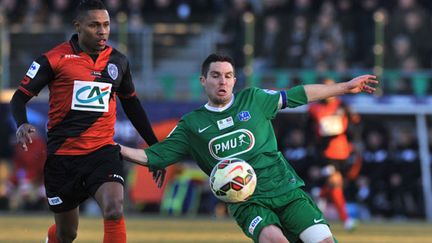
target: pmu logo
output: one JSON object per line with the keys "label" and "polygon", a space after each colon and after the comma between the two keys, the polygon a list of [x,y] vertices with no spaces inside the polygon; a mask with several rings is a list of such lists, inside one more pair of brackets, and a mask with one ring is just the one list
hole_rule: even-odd
{"label": "pmu logo", "polygon": [[95,82],[87,81],[74,81],[74,89],[72,103],[72,109],[75,110],[94,111],[103,112],[107,112],[109,107],[109,98],[111,90],[112,84],[106,83]]}
{"label": "pmu logo", "polygon": [[231,157],[248,152],[254,147],[255,141],[254,135],[249,130],[245,129],[240,129],[214,138],[210,140],[209,145],[208,145],[210,153],[215,159],[219,160],[225,158]]}

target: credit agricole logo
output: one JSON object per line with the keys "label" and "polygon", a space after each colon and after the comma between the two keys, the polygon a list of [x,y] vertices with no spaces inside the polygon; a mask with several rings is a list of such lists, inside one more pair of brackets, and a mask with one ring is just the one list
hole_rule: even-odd
{"label": "credit agricole logo", "polygon": [[72,110],[92,111],[101,112],[107,112],[109,108],[109,99],[111,91],[112,84],[108,83],[95,82],[87,81],[74,81],[74,85],[72,103]]}

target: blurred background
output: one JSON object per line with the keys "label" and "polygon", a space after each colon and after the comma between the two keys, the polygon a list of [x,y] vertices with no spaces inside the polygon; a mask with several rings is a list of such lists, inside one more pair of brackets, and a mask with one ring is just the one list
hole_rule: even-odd
{"label": "blurred background", "polygon": [[[359,119],[349,131],[349,138],[355,148],[348,162],[351,168],[349,176],[344,178],[344,190],[347,202],[347,210],[351,217],[366,221],[374,219],[408,220],[413,219],[432,221],[432,186],[431,182],[432,120],[432,0],[329,0],[323,1],[297,0],[105,0],[111,16],[111,31],[110,44],[126,54],[130,60],[135,86],[159,139],[166,137],[182,115],[200,106],[206,101],[199,82],[200,64],[210,52],[223,51],[233,56],[236,63],[237,89],[252,86],[281,90],[300,84],[318,83],[326,79],[345,81],[362,74],[375,74],[381,82],[375,95],[343,96],[342,100]],[[44,195],[43,180],[44,147],[48,105],[48,94],[46,88],[28,104],[28,119],[39,129],[39,136],[30,152],[24,153],[15,146],[15,126],[9,111],[8,102],[33,60],[56,45],[69,39],[73,32],[72,21],[76,0],[0,0],[0,209],[8,212],[47,211]],[[207,215],[226,216],[225,207],[214,198],[208,188],[206,176],[200,172],[191,159],[186,160],[168,168],[168,178],[162,190],[157,189],[146,169],[127,163],[127,211],[159,213],[167,215]],[[308,191],[313,195],[316,176],[317,149],[310,135],[308,107],[283,110],[274,121],[280,149],[306,181]],[[115,141],[133,146],[146,146],[119,108]],[[83,214],[95,215],[100,214],[91,200],[82,207]],[[328,218],[338,219],[337,214],[330,203],[322,207]]]}

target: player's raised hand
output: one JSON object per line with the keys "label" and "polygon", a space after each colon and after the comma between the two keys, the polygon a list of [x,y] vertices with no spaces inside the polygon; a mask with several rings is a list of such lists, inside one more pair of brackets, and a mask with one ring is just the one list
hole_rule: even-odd
{"label": "player's raised hand", "polygon": [[26,123],[24,123],[17,129],[16,134],[17,142],[20,143],[24,151],[28,151],[28,145],[26,144],[31,144],[32,142],[32,137],[36,132],[36,130],[34,126],[30,124]]}
{"label": "player's raised hand", "polygon": [[348,93],[356,94],[361,92],[372,93],[376,91],[376,88],[373,86],[378,84],[379,82],[374,75],[363,75],[355,78],[347,82],[346,82]]}

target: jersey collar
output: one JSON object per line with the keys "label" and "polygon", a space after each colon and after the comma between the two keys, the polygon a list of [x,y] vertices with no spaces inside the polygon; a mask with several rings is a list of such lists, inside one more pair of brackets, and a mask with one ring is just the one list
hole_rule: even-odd
{"label": "jersey collar", "polygon": [[231,99],[228,104],[223,107],[215,107],[211,106],[207,103],[204,105],[207,110],[215,112],[222,112],[226,110],[231,107],[233,103],[235,98],[234,94],[233,94]]}

